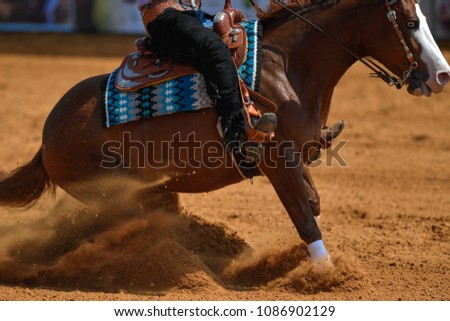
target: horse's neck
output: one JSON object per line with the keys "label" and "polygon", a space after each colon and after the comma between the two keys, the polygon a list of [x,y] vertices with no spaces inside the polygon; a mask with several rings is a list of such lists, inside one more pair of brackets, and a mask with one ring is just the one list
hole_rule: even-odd
{"label": "horse's neck", "polygon": [[[266,34],[265,44],[271,47],[277,48],[284,53],[284,60],[287,78],[296,94],[309,115],[314,115],[324,124],[328,115],[330,102],[335,87],[340,79],[356,60],[329,39],[311,27],[307,26],[299,19],[294,18],[275,28]],[[324,30],[328,30],[336,39],[357,51],[358,45],[355,40],[359,38],[358,33],[360,28],[355,24],[355,20],[349,21],[341,18],[346,16],[343,6],[335,6],[319,13],[316,23],[320,25]]]}

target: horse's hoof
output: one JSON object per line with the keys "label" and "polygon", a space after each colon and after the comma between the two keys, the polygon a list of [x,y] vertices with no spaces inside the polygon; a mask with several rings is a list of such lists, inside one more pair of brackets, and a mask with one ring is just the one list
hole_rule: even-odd
{"label": "horse's hoof", "polygon": [[324,129],[322,129],[321,136],[322,144],[325,149],[329,148],[332,144],[334,139],[335,139],[341,134],[345,127],[345,122],[342,120],[338,122],[329,127],[327,127]]}
{"label": "horse's hoof", "polygon": [[341,120],[329,127],[327,133],[329,135],[328,139],[334,139],[338,137],[342,132],[344,129],[346,124],[345,123],[343,120]]}
{"label": "horse's hoof", "polygon": [[312,262],[312,266],[311,273],[315,274],[316,275],[322,275],[331,274],[334,270],[334,264],[333,264],[329,255],[325,256]]}

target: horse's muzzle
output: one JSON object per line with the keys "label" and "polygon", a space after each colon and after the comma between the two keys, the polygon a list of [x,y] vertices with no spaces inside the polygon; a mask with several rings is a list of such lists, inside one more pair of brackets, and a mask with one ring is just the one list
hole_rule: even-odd
{"label": "horse's muzzle", "polygon": [[426,84],[434,94],[438,94],[442,92],[450,81],[450,68],[449,66],[437,69],[435,73],[431,73],[430,77],[427,79]]}
{"label": "horse's muzzle", "polygon": [[421,96],[426,95],[424,96],[430,97],[432,93],[431,89],[423,81],[413,78],[409,79],[408,80],[408,84],[409,84],[407,89],[409,93],[415,96]]}
{"label": "horse's muzzle", "polygon": [[415,96],[422,96],[424,95],[428,97],[431,96],[432,92],[431,88],[426,84],[426,83],[429,78],[429,73],[426,71],[422,71],[414,70],[411,74],[407,81],[408,85],[408,89],[407,89],[409,93]]}
{"label": "horse's muzzle", "polygon": [[442,88],[446,86],[446,84],[450,82],[450,71],[445,71],[437,74],[437,82],[440,86],[444,86]]}

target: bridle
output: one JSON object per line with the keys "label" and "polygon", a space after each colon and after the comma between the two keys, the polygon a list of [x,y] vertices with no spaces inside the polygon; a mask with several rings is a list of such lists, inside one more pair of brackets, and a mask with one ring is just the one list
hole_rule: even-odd
{"label": "bridle", "polygon": [[418,64],[412,52],[406,42],[403,34],[398,25],[396,12],[392,7],[399,0],[386,0],[387,16],[388,20],[392,23],[394,29],[405,52],[406,57],[409,63],[409,67],[404,71],[401,78],[391,75],[388,71],[372,60],[366,57],[361,57],[327,32],[314,23],[297,12],[288,7],[279,0],[275,0],[274,2],[300,19],[310,25],[339,46],[349,54],[372,70],[371,77],[380,78],[390,86],[394,86],[398,89],[401,89],[403,85],[407,82],[413,70],[417,68]]}
{"label": "bridle", "polygon": [[396,11],[392,9],[392,5],[394,5],[398,0],[386,0],[386,6],[388,11],[387,16],[389,20],[392,24],[400,41],[403,46],[406,56],[407,60],[409,61],[409,65],[408,69],[403,72],[403,79],[397,79],[401,85],[400,87],[406,83],[412,72],[412,71],[418,67],[418,63],[415,59],[413,54],[406,42],[402,32],[399,27],[397,20]]}

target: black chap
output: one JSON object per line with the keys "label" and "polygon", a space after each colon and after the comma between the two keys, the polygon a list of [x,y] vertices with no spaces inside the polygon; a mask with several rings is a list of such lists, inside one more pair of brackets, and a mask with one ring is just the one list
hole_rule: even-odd
{"label": "black chap", "polygon": [[211,30],[203,26],[196,17],[195,11],[180,11],[173,9],[168,9],[164,11],[165,12],[146,27],[152,39],[152,50],[163,57],[170,57],[176,60],[186,61],[194,66],[217,91],[215,99],[217,112],[220,116],[225,117],[238,114],[242,106],[240,95],[236,70],[230,52],[219,36]]}

